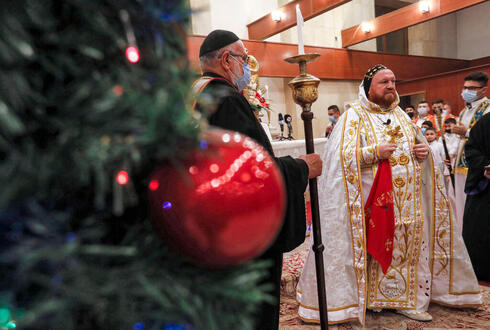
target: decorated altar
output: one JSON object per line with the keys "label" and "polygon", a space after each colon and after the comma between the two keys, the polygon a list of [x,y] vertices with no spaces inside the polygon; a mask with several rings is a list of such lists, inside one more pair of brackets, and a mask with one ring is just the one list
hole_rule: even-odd
{"label": "decorated altar", "polygon": [[[273,148],[274,153],[276,157],[287,156],[291,156],[297,158],[299,155],[306,154],[305,140],[290,140],[286,141],[274,141],[271,143]],[[314,141],[315,149],[315,153],[319,153],[321,157],[323,155],[326,143],[328,139],[326,138],[315,138]]]}

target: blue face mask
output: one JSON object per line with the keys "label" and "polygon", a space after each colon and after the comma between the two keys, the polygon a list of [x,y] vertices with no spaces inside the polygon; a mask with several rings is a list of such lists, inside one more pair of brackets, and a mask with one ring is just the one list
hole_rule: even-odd
{"label": "blue face mask", "polygon": [[336,117],[332,116],[329,116],[329,119],[331,123],[336,123],[337,120]]}
{"label": "blue face mask", "polygon": [[462,98],[467,102],[472,102],[476,100],[477,100],[477,91],[473,91],[465,89],[464,89],[462,93],[461,94]]}
{"label": "blue face mask", "polygon": [[[242,66],[243,70],[243,74],[242,76],[237,78],[234,83],[235,83],[238,90],[241,91],[248,85],[250,81],[251,75],[250,69],[248,63],[243,63]],[[233,55],[232,57],[235,61],[239,62]],[[232,71],[231,71],[234,76],[236,76],[234,72]]]}
{"label": "blue face mask", "polygon": [[425,126],[424,128],[421,128],[422,135],[423,133],[425,135],[426,130]]}

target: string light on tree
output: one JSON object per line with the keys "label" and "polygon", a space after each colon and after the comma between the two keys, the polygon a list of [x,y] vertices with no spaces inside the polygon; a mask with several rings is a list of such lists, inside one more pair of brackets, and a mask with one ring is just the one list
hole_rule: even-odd
{"label": "string light on tree", "polygon": [[155,191],[156,190],[159,188],[159,181],[157,180],[151,180],[148,186],[151,191]]}
{"label": "string light on tree", "polygon": [[126,57],[130,63],[137,63],[140,59],[140,54],[138,48],[135,46],[137,45],[136,40],[128,12],[125,10],[121,10],[119,14],[122,22],[125,29],[127,39],[130,46],[127,47],[125,51]]}
{"label": "string light on tree", "polygon": [[117,85],[115,86],[114,86],[112,90],[113,90],[113,93],[117,96],[121,96],[123,94],[123,90],[122,86],[118,85]]}
{"label": "string light on tree", "polygon": [[121,185],[126,185],[129,181],[129,176],[127,172],[123,170],[119,172],[118,173],[116,177],[116,181]]}
{"label": "string light on tree", "polygon": [[140,55],[138,50],[137,48],[133,46],[129,46],[128,48],[127,46],[125,53],[126,53],[126,57],[130,63],[137,63],[140,59]]}

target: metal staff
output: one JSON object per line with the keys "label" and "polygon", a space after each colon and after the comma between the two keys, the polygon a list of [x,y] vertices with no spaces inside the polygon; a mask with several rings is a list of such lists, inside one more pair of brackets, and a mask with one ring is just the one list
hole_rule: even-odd
{"label": "metal staff", "polygon": [[[442,119],[441,110],[438,106],[435,110],[436,118],[438,121],[441,133],[441,136],[443,144],[446,160],[447,158],[450,162],[450,157],[448,151],[445,138],[444,136],[444,132],[442,132]],[[455,179],[454,174],[452,170],[452,166],[453,165],[449,164],[448,169],[449,169],[450,177],[453,188],[453,191],[455,188]]]}
{"label": "metal staff", "polygon": [[[299,64],[300,74],[293,79],[288,84],[292,90],[294,102],[301,106],[303,110],[301,116],[304,123],[306,150],[307,154],[314,153],[314,147],[312,125],[313,114],[311,111],[311,104],[317,100],[318,96],[318,91],[319,79],[307,73],[307,67],[306,63],[315,60],[321,54],[304,54],[291,57],[285,59],[286,62],[293,64]],[[328,320],[323,255],[324,247],[322,243],[319,212],[317,182],[316,178],[309,179],[310,194],[312,215],[313,235],[314,242],[313,246],[313,250],[315,254],[315,259],[320,319],[321,329],[328,329]]]}

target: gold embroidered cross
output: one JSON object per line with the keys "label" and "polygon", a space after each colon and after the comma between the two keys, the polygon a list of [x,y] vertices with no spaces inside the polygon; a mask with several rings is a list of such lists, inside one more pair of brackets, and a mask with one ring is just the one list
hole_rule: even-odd
{"label": "gold embroidered cross", "polygon": [[392,244],[391,240],[389,239],[387,239],[385,243],[386,251],[390,251]]}
{"label": "gold embroidered cross", "polygon": [[398,142],[396,141],[400,139],[403,137],[403,133],[399,130],[401,130],[401,127],[400,126],[396,126],[393,130],[390,125],[385,129],[385,133],[390,136],[390,138],[389,143],[393,143],[395,144]]}

